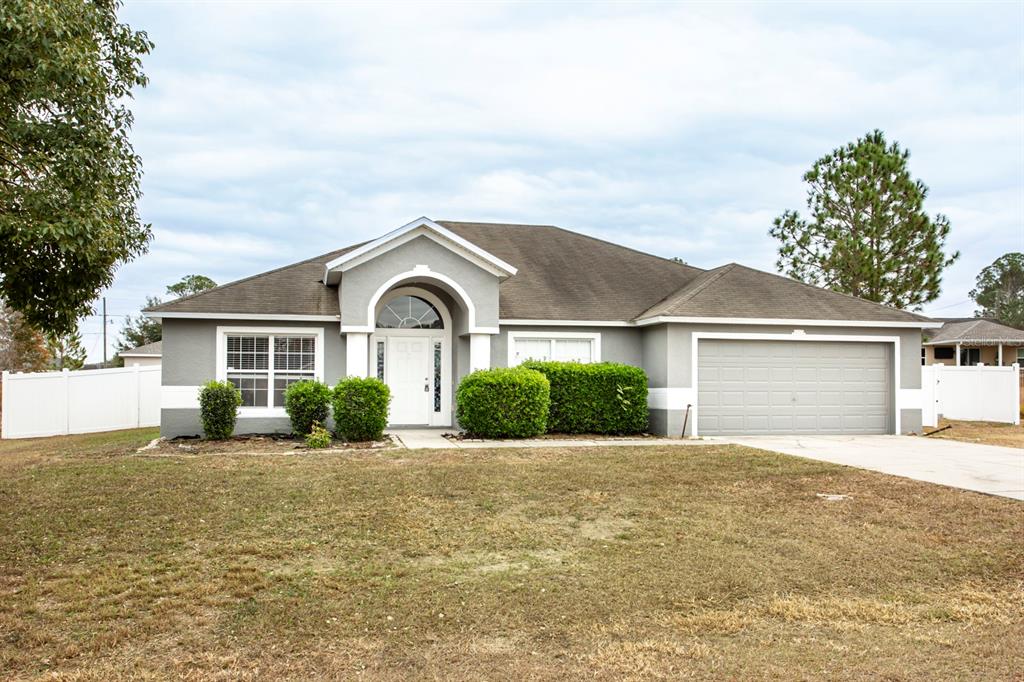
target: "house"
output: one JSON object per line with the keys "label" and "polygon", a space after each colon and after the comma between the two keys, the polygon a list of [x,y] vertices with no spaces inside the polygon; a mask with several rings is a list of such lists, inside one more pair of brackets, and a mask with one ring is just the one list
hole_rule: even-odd
{"label": "house", "polygon": [[922,365],[940,364],[962,366],[986,365],[1007,366],[1014,364],[1024,365],[1024,330],[1017,329],[987,318],[950,318],[941,320],[943,326],[927,335],[922,348]]}
{"label": "house", "polygon": [[140,366],[160,366],[162,357],[162,341],[158,341],[142,345],[129,350],[119,352],[118,356],[123,359],[125,366],[139,365]]}
{"label": "house", "polygon": [[762,433],[903,433],[921,429],[921,330],[939,326],[927,318],[735,264],[704,270],[552,226],[433,221],[422,217],[381,237],[154,307],[147,312],[163,324],[162,433],[169,436],[200,433],[198,390],[208,379],[231,380],[243,395],[237,432],[288,431],[282,396],[289,383],[310,378],[332,383],[344,376],[377,376],[392,388],[391,425],[454,426],[454,392],[461,378],[475,369],[515,365],[529,358],[620,362],[642,367],[649,376],[651,430],[658,434],[680,436],[685,419],[687,435]]}

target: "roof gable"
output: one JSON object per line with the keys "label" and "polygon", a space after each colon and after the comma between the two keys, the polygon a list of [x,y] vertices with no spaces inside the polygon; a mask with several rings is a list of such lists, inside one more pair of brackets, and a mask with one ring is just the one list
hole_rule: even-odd
{"label": "roof gable", "polygon": [[447,248],[495,275],[502,278],[516,274],[517,268],[441,225],[425,217],[421,217],[357,248],[351,250],[325,264],[323,282],[329,285],[339,283],[342,273],[419,237],[426,237]]}

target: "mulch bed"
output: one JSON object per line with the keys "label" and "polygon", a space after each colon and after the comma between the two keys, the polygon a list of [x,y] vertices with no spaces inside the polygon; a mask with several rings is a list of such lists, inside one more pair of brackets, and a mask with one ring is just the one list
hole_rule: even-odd
{"label": "mulch bed", "polygon": [[631,441],[645,439],[657,439],[662,438],[648,433],[629,435],[587,434],[568,434],[550,433],[532,437],[528,439],[489,439],[479,438],[462,431],[458,432],[441,434],[447,439],[453,441],[484,442],[488,440],[569,440],[573,441],[578,440],[610,441],[623,440]]}
{"label": "mulch bed", "polygon": [[159,455],[243,454],[307,454],[340,450],[354,450],[385,449],[395,447],[389,436],[385,435],[382,441],[348,442],[333,439],[330,447],[321,449],[308,448],[303,439],[289,435],[266,434],[237,435],[227,440],[209,440],[198,437],[178,437],[170,439],[160,439],[140,449],[140,454]]}

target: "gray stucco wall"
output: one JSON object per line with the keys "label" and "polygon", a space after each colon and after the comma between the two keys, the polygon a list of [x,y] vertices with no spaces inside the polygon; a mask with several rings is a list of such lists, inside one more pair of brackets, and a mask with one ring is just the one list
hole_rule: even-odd
{"label": "gray stucco wall", "polygon": [[[652,389],[691,388],[691,335],[693,331],[790,334],[794,327],[773,326],[668,324],[648,327],[596,327],[524,326],[502,327],[499,334],[491,336],[491,363],[494,368],[508,365],[508,333],[518,331],[599,333],[601,337],[601,359],[643,367],[649,376],[649,385]],[[162,381],[164,386],[198,386],[215,377],[216,330],[217,326],[306,328],[315,327],[324,329],[325,380],[332,384],[345,375],[345,340],[336,322],[279,322],[235,320],[195,320],[167,319],[163,322],[163,360]],[[901,374],[898,389],[920,389],[920,331],[882,328],[806,327],[806,334],[837,335],[899,336],[901,349]],[[197,409],[162,409],[161,434],[168,436],[196,434],[200,432]],[[459,380],[469,372],[469,340],[467,334],[453,333],[452,355],[452,402]],[[685,409],[651,409],[651,432],[667,435],[681,435]],[[287,418],[244,417],[239,420],[237,433],[288,431]],[[465,313],[447,291],[437,285],[425,285],[449,306],[455,330],[466,329]],[[921,430],[921,409],[901,409],[902,431],[907,432]]]}
{"label": "gray stucco wall", "polygon": [[[490,273],[427,237],[420,236],[342,274],[340,312],[343,325],[367,326],[367,307],[372,297],[381,286],[397,274],[410,271],[421,265],[428,265],[431,272],[445,275],[458,283],[465,291],[476,309],[476,326],[481,327],[498,327],[498,277]],[[460,297],[455,290],[425,275],[412,277],[406,282],[418,285],[431,282],[438,288],[444,290],[462,306]],[[461,327],[455,326],[455,334],[465,333],[468,320],[462,317]],[[400,281],[395,287],[404,285]]]}
{"label": "gray stucco wall", "polygon": [[[248,320],[204,320],[164,319],[162,323],[163,333],[163,360],[161,378],[163,386],[199,386],[216,377],[216,331],[218,326],[234,327],[315,328],[324,329],[324,359],[325,381],[331,385],[344,375],[345,355],[344,337],[340,335],[337,322],[296,322]],[[201,434],[198,408],[161,409],[161,435],[168,437]],[[287,419],[278,417],[239,417],[235,433],[286,432],[290,430]]]}
{"label": "gray stucco wall", "polygon": [[[802,329],[807,335],[900,337],[900,376],[898,385],[893,387],[894,392],[900,389],[921,389],[920,353],[921,345],[921,329],[848,327],[822,327],[774,325],[734,325],[682,324],[672,323],[643,328],[644,369],[648,372],[650,388],[692,388],[692,332],[705,332],[755,334],[791,334],[796,329]],[[662,435],[679,436],[682,432],[686,409],[651,409],[651,431]],[[920,432],[922,417],[920,408],[900,409],[901,433]],[[693,416],[692,411],[686,425],[686,435],[692,435]]]}

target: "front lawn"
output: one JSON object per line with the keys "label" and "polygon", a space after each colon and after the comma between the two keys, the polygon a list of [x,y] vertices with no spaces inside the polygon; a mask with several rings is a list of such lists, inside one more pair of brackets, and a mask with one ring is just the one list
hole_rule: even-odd
{"label": "front lawn", "polygon": [[927,428],[927,432],[949,426],[950,428],[927,437],[933,439],[939,438],[967,442],[1018,448],[1024,448],[1024,425],[1017,425],[1002,423],[952,420],[941,419],[939,424],[935,429]]}
{"label": "front lawn", "polygon": [[[0,443],[0,677],[106,679],[119,677],[413,679],[834,678],[937,679],[1014,677],[1024,656],[1024,506],[1015,501],[733,446],[444,451],[367,450],[343,454],[153,456],[131,454],[155,435],[147,431]],[[850,499],[829,502],[816,493],[845,493]]]}

